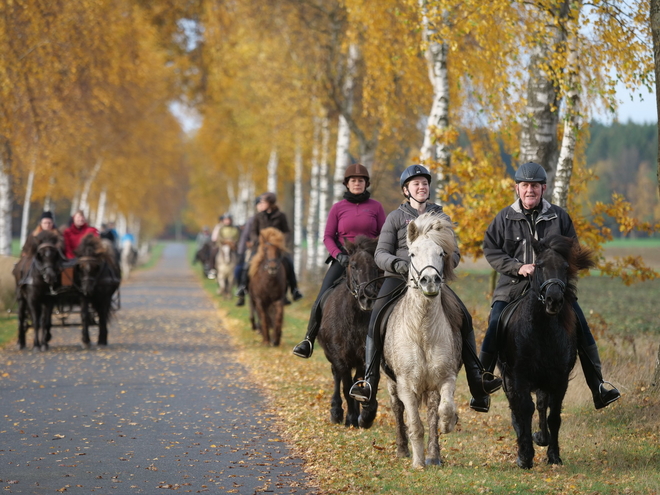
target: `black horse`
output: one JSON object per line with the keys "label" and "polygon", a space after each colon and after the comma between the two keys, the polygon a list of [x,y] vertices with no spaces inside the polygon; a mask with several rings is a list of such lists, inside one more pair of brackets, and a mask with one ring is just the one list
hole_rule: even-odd
{"label": "black horse", "polygon": [[216,274],[215,260],[218,252],[218,247],[212,241],[208,241],[203,244],[201,248],[197,250],[193,262],[193,264],[198,261],[202,264],[202,268],[204,276],[211,279],[215,278]]}
{"label": "black horse", "polygon": [[[576,240],[557,235],[532,243],[536,254],[535,270],[528,290],[512,313],[505,330],[498,337],[500,351],[497,363],[503,375],[506,394],[512,414],[512,423],[518,438],[518,454],[517,463],[521,468],[530,469],[533,465],[534,450],[533,442],[540,446],[548,446],[547,459],[548,464],[561,464],[558,437],[561,421],[561,407],[568,385],[569,375],[576,361],[577,347],[577,319],[572,306],[576,299],[576,284],[578,272],[595,266],[592,251],[581,247]],[[532,435],[532,418],[534,411],[534,403],[531,396],[532,391],[536,393],[540,430]]]}
{"label": "black horse", "polygon": [[358,377],[364,376],[365,368],[365,344],[369,321],[373,304],[381,284],[379,278],[382,274],[375,263],[374,256],[377,240],[358,235],[353,242],[346,242],[345,247],[349,255],[349,263],[344,277],[327,298],[323,308],[323,314],[318,336],[318,340],[324,351],[326,358],[330,361],[334,382],[334,390],[332,398],[330,415],[332,423],[341,423],[344,416],[340,386],[347,404],[346,426],[358,427],[359,403],[349,396],[349,390]]}
{"label": "black horse", "polygon": [[77,261],[74,272],[74,284],[79,291],[81,311],[83,346],[88,349],[90,345],[89,326],[93,321],[93,316],[90,311],[90,305],[94,310],[98,319],[99,334],[97,343],[101,346],[107,345],[107,325],[112,315],[112,299],[120,284],[121,275],[117,266],[115,254],[105,247],[99,238],[88,234],[81,242],[75,251]]}
{"label": "black horse", "polygon": [[51,318],[54,302],[54,294],[60,283],[62,242],[60,237],[55,231],[44,231],[35,236],[29,236],[23,248],[22,257],[15,266],[12,272],[16,282],[18,309],[18,347],[23,350],[26,346],[26,333],[31,321],[34,331],[34,349],[47,350],[51,327]]}

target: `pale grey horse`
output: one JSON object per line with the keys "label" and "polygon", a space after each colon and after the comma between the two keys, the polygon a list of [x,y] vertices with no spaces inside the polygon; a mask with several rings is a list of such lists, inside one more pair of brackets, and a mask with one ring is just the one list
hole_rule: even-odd
{"label": "pale grey horse", "polygon": [[[419,409],[425,401],[428,407],[429,438],[426,464],[441,464],[438,436],[438,425],[441,433],[450,433],[454,428],[458,419],[454,397],[457,375],[462,364],[461,354],[462,344],[460,329],[462,312],[453,293],[445,288],[444,283],[454,279],[452,255],[457,248],[454,232],[451,223],[432,213],[425,213],[408,225],[407,240],[411,258],[407,292],[396,305],[387,323],[384,345],[384,361],[396,376],[396,381],[388,378],[388,387],[397,425],[397,457],[409,456],[408,435],[412,445],[412,466],[423,470],[425,465],[424,446],[424,426],[420,417]],[[407,431],[404,422],[404,409],[407,417]]]}
{"label": "pale grey horse", "polygon": [[234,279],[234,272],[238,259],[236,252],[233,248],[232,244],[228,243],[224,243],[220,245],[217,253],[215,262],[216,272],[216,278],[218,285],[217,293],[228,299],[232,297],[231,290]]}

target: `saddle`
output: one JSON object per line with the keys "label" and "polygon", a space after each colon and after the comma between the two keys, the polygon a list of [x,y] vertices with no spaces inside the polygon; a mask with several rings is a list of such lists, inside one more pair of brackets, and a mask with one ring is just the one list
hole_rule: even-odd
{"label": "saddle", "polygon": [[[403,289],[384,305],[376,317],[375,326],[375,330],[377,330],[380,341],[378,347],[382,349],[385,337],[387,324],[389,318],[397,302],[404,296],[408,289],[407,284]],[[383,353],[381,351],[381,366],[386,375],[396,383],[396,376],[393,370],[389,366],[386,361]]]}
{"label": "saddle", "polygon": [[516,309],[519,307],[527,292],[526,288],[522,294],[508,304],[501,313],[499,317],[496,329],[496,338],[498,353],[499,355],[499,349],[503,349],[506,345],[505,341],[506,337],[506,329],[511,318]]}

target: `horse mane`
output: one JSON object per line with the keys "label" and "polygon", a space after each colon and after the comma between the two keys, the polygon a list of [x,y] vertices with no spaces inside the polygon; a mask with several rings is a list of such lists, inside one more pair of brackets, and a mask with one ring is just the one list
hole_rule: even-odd
{"label": "horse mane", "polygon": [[456,245],[455,236],[452,223],[448,220],[433,212],[426,212],[418,217],[415,221],[410,223],[408,227],[408,245],[412,244],[418,237],[424,236],[430,239],[436,244],[441,247],[445,254],[446,259],[443,270],[443,276],[447,282],[454,280],[456,277],[454,270],[453,256],[456,249]]}
{"label": "horse mane", "polygon": [[21,251],[27,256],[32,257],[36,255],[39,246],[44,243],[53,245],[58,249],[62,250],[62,239],[57,231],[49,230],[51,231],[45,230],[35,236],[29,235]]}
{"label": "horse mane", "polygon": [[248,274],[251,278],[257,273],[258,268],[264,260],[266,255],[265,252],[265,244],[271,244],[282,251],[286,252],[285,241],[284,234],[278,229],[274,227],[268,227],[260,231],[259,238],[259,246],[257,252],[251,260]]}
{"label": "horse mane", "polygon": [[372,238],[363,235],[359,235],[354,238],[353,242],[347,241],[344,246],[350,256],[351,255],[358,251],[363,250],[374,256],[378,241],[378,237]]}
{"label": "horse mane", "polygon": [[110,266],[115,269],[117,268],[114,253],[109,252],[109,251],[103,243],[101,239],[91,234],[89,234],[84,237],[79,245],[75,250],[76,257],[90,257],[97,258],[101,261],[105,261]]}

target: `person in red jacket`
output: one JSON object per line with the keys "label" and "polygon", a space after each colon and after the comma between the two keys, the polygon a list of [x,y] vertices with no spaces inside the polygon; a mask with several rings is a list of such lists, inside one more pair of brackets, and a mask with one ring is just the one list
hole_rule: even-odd
{"label": "person in red jacket", "polygon": [[98,237],[99,233],[97,229],[88,225],[83,211],[79,210],[74,213],[72,225],[63,232],[65,247],[65,254],[67,258],[71,259],[75,257],[74,252],[84,237],[90,234]]}

